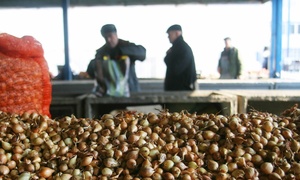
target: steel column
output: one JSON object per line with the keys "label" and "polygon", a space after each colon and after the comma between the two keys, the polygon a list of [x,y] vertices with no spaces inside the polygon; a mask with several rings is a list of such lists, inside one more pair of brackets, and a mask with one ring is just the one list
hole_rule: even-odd
{"label": "steel column", "polygon": [[272,33],[271,52],[270,71],[270,78],[280,78],[281,76],[282,56],[282,0],[272,0]]}
{"label": "steel column", "polygon": [[69,53],[69,49],[68,32],[68,14],[69,0],[62,0],[63,15],[63,19],[64,35],[64,41],[65,59],[65,64],[63,70],[63,79],[66,80],[71,80],[73,79],[72,75],[71,66],[70,68]]}

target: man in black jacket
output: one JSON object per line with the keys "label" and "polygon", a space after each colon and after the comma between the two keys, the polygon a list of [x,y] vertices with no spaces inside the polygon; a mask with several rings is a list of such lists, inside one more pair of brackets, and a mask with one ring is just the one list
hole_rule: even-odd
{"label": "man in black jacket", "polygon": [[167,31],[169,40],[172,45],[172,47],[168,50],[164,61],[167,67],[166,72],[164,87],[165,91],[188,90],[195,90],[196,88],[195,84],[196,80],[196,71],[193,53],[190,47],[184,40],[182,34],[182,29],[180,25],[175,24],[169,27]]}
{"label": "man in black jacket", "polygon": [[[101,34],[106,42],[105,44],[96,51],[95,59],[91,61],[87,68],[87,72],[91,78],[96,78],[98,85],[103,86],[101,87],[107,88],[103,81],[103,77],[99,77],[99,73],[101,76],[101,70],[97,67],[97,63],[102,62],[108,59],[119,60],[125,57],[129,58],[129,73],[128,77],[129,91],[131,92],[135,92],[140,90],[138,80],[135,69],[135,61],[137,60],[144,61],[146,57],[146,49],[141,45],[137,45],[131,42],[123,40],[118,38],[117,31],[116,27],[112,24],[107,24],[101,27]],[[100,92],[101,93],[105,94],[105,92]],[[102,91],[106,91],[105,89]],[[97,76],[98,73],[98,78]]]}

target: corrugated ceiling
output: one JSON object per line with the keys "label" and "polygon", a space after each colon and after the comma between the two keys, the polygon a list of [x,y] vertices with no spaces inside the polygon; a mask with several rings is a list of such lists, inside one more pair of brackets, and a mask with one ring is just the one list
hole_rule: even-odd
{"label": "corrugated ceiling", "polygon": [[[193,3],[200,4],[220,4],[235,3],[233,4],[240,3],[264,3],[270,0],[69,0],[70,4],[70,6],[100,6],[123,5],[144,5],[167,4],[189,4]],[[62,0],[0,0],[0,8],[32,8],[53,7],[60,7],[62,3]]]}

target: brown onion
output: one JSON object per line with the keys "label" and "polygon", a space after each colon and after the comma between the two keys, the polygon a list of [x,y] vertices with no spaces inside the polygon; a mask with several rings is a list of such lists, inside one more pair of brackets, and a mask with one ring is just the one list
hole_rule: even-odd
{"label": "brown onion", "polygon": [[0,173],[1,175],[5,175],[9,174],[10,170],[6,165],[0,165]]}
{"label": "brown onion", "polygon": [[142,177],[151,177],[155,171],[154,170],[152,167],[141,167],[139,173]]}
{"label": "brown onion", "polygon": [[81,162],[81,166],[87,166],[92,162],[93,158],[93,156],[87,156],[83,158]]}
{"label": "brown onion", "polygon": [[54,172],[54,170],[48,167],[41,167],[40,171],[39,171],[38,175],[43,178],[47,178],[51,177]]}
{"label": "brown onion", "polygon": [[5,154],[0,154],[0,165],[6,164],[8,160],[7,155]]}

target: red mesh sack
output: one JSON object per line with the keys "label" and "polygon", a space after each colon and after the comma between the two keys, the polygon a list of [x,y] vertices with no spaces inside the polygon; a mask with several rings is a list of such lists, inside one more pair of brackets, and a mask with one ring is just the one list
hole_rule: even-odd
{"label": "red mesh sack", "polygon": [[31,36],[26,36],[19,38],[6,33],[0,33],[0,110],[6,112],[21,114],[25,112],[34,112],[51,117],[50,112],[50,105],[52,98],[52,87],[50,79],[48,65],[44,57],[44,52],[41,44]]}

